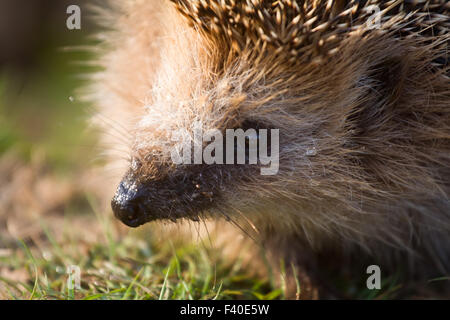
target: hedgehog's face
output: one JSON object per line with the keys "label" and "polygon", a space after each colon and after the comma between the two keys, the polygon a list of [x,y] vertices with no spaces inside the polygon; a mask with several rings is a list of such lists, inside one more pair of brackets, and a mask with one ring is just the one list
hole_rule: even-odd
{"label": "hedgehog's face", "polygon": [[[297,101],[286,95],[280,95],[284,90],[270,83],[251,83],[246,89],[241,85],[251,70],[244,64],[219,78],[213,83],[198,81],[188,84],[194,88],[194,93],[188,98],[180,96],[177,86],[178,78],[172,78],[172,82],[164,84],[165,95],[158,95],[136,126],[131,165],[119,185],[112,201],[112,207],[116,217],[129,226],[136,227],[153,220],[177,220],[181,218],[196,220],[208,217],[225,218],[268,210],[268,203],[278,206],[290,206],[292,200],[304,199],[311,188],[324,174],[324,167],[315,161],[320,145],[319,140],[328,139],[328,147],[332,149],[331,131],[327,131],[317,112],[304,112],[296,105]],[[284,85],[293,74],[285,74],[286,80],[277,82]],[[287,201],[273,201],[283,195]],[[320,110],[321,116],[328,116],[326,112]],[[238,155],[243,151],[241,159]]]}
{"label": "hedgehog's face", "polygon": [[[153,220],[167,219],[172,221],[182,218],[196,220],[206,217],[228,217],[234,214],[247,215],[268,210],[268,204],[278,206],[292,206],[292,201],[303,201],[312,187],[318,184],[325,173],[321,157],[316,155],[321,147],[321,140],[329,152],[335,145],[337,119],[330,119],[334,115],[320,106],[331,102],[331,106],[343,108],[335,103],[336,96],[322,82],[324,75],[332,73],[336,83],[340,85],[342,69],[322,70],[312,65],[305,65],[300,73],[287,62],[269,55],[263,58],[250,52],[230,53],[234,58],[229,60],[226,54],[213,57],[204,51],[206,46],[199,36],[191,35],[180,47],[168,46],[160,64],[160,69],[152,88],[145,114],[135,126],[135,137],[132,149],[131,163],[112,200],[112,207],[116,217],[129,226],[136,227]],[[226,146],[227,130],[242,129],[246,134],[239,144],[238,139],[234,140],[231,147]],[[185,137],[190,139],[191,155],[180,157],[180,143]],[[216,148],[211,153],[211,142],[216,142],[223,147],[221,155]],[[202,130],[201,142],[195,142],[197,126]],[[244,150],[244,162],[238,160],[238,149]],[[195,146],[200,146],[200,161],[196,160]],[[256,154],[256,159],[251,160],[250,147]],[[206,159],[207,148],[214,161]],[[222,136],[219,143],[216,133]],[[178,152],[178,160],[172,156]],[[348,101],[341,101],[344,107]]]}
{"label": "hedgehog's face", "polygon": [[[136,125],[131,164],[112,201],[112,207],[116,217],[129,226],[136,227],[149,221],[162,219],[175,220],[182,218],[196,220],[206,217],[227,217],[235,214],[249,216],[269,209],[268,204],[280,212],[282,206],[293,208],[313,194],[311,190],[320,185],[332,188],[333,184],[327,183],[324,161],[328,162],[335,157],[339,163],[338,145],[342,135],[341,117],[321,106],[326,104],[343,109],[349,101],[342,100],[340,105],[335,101],[336,97],[320,80],[325,72],[310,66],[305,75],[280,68],[272,79],[263,73],[255,74],[254,66],[246,59],[239,58],[218,76],[197,65],[197,59],[177,66],[172,60],[165,63],[153,90],[152,103],[148,105],[145,114]],[[227,147],[227,131],[241,129],[245,134],[243,140],[233,140],[231,147]],[[238,150],[243,146],[244,162],[238,160]],[[197,157],[196,147],[200,147],[200,156]],[[251,160],[251,149],[257,160]],[[314,91],[312,85],[317,86],[321,90]],[[195,139],[200,128],[200,140]],[[336,68],[336,80],[340,70]],[[188,140],[189,148],[183,147]],[[314,80],[313,85],[308,76]]]}
{"label": "hedgehog's face", "polygon": [[[130,166],[112,201],[112,207],[116,216],[126,224],[135,227],[153,220],[186,218],[196,220],[208,216],[250,215],[271,212],[264,219],[276,219],[275,223],[287,223],[287,214],[279,217],[273,212],[313,213],[315,221],[325,205],[337,212],[339,205],[348,204],[350,210],[358,210],[353,200],[355,194],[361,195],[371,188],[365,181],[364,163],[379,165],[371,158],[363,158],[368,141],[384,141],[375,125],[367,126],[364,120],[369,117],[374,125],[376,115],[380,118],[380,127],[385,124],[381,114],[374,111],[391,97],[380,85],[386,82],[382,69],[387,65],[383,59],[376,56],[384,57],[386,48],[378,39],[350,39],[340,47],[339,55],[320,61],[305,55],[292,60],[292,52],[257,41],[236,49],[235,42],[221,43],[221,38],[205,37],[181,23],[182,30],[175,30],[161,47],[161,60],[149,94],[136,100],[149,101],[145,113],[136,125]],[[245,146],[244,163],[238,163],[235,154],[230,155],[237,145],[223,149],[223,155],[214,148],[214,161],[205,161],[205,150],[217,137],[214,132],[221,134],[223,139],[216,147],[225,145],[227,129],[256,130],[247,134],[241,145]],[[180,156],[180,141],[189,138],[189,155]],[[275,140],[272,132],[267,133],[265,146],[261,148],[261,130],[278,130]],[[211,136],[196,141],[196,128],[199,123],[203,133],[213,132]],[[256,139],[257,162],[250,160],[249,148]],[[262,168],[277,165],[273,174],[263,174]],[[261,150],[272,157],[269,162],[261,161]],[[372,57],[364,58],[361,52],[371,52]],[[389,50],[395,52],[395,43],[390,43]],[[197,160],[196,147],[200,147],[200,156]],[[249,39],[258,39],[255,32]],[[372,129],[376,138],[369,136]],[[372,172],[380,172],[377,167]]]}
{"label": "hedgehog's face", "polygon": [[[120,183],[111,203],[115,216],[128,226],[136,227],[153,220],[169,220],[188,219],[196,221],[210,216],[228,218],[229,210],[226,205],[227,201],[238,192],[239,187],[251,182],[257,176],[272,170],[276,174],[278,160],[269,148],[264,168],[257,164],[250,164],[251,146],[255,139],[259,142],[259,136],[245,135],[235,139],[231,151],[227,146],[226,135],[224,130],[223,141],[219,141],[222,147],[204,142],[201,154],[201,163],[196,159],[195,148],[191,149],[191,157],[187,158],[174,158],[184,153],[187,149],[177,150],[177,145],[167,142],[165,151],[154,148],[150,150],[145,148],[133,153],[133,158],[127,173]],[[238,164],[241,145],[242,140],[244,151],[243,156],[244,164]],[[241,127],[244,133],[248,131],[250,123],[244,122]],[[233,153],[233,159],[226,159],[229,152]],[[222,131],[217,130],[217,140],[220,136]],[[214,160],[207,159],[212,154]],[[187,159],[192,163],[182,163]],[[273,141],[268,140],[270,147]],[[216,150],[210,152],[214,146]]]}

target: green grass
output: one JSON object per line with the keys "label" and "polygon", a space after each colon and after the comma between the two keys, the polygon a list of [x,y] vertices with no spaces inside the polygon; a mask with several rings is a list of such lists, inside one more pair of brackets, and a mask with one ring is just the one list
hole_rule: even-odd
{"label": "green grass", "polygon": [[[125,237],[119,237],[112,228],[112,224],[104,228],[103,240],[93,243],[87,243],[75,236],[70,236],[68,230],[64,231],[63,240],[58,241],[45,225],[44,219],[41,224],[46,238],[44,247],[32,246],[24,241],[17,241],[17,246],[0,258],[0,268],[24,272],[27,281],[14,280],[3,277],[0,278],[0,289],[3,298],[16,299],[135,299],[260,299],[282,298],[281,290],[275,289],[266,281],[249,276],[246,270],[239,267],[239,262],[231,266],[221,259],[211,258],[217,255],[212,248],[194,244],[176,246],[169,242],[161,246],[145,240],[138,232],[129,232]],[[78,266],[81,271],[81,289],[70,290],[67,282],[69,277],[67,271],[70,266]],[[103,223],[99,221],[92,223]]]}
{"label": "green grass", "polygon": [[[230,263],[216,246],[196,242],[183,244],[157,240],[156,234],[157,230],[151,227],[123,232],[118,230],[118,226],[110,215],[97,213],[87,217],[89,222],[98,227],[97,241],[85,241],[86,231],[74,228],[72,223],[77,216],[67,215],[64,222],[58,228],[58,235],[48,226],[45,218],[40,219],[42,234],[41,241],[37,243],[29,239],[25,240],[16,239],[9,251],[0,255],[0,270],[9,270],[22,273],[22,278],[0,276],[0,299],[25,299],[92,300],[96,299],[109,300],[129,299],[133,300],[208,299],[258,299],[263,300],[284,299],[283,281],[278,287],[274,278],[260,278],[250,274],[239,259]],[[402,285],[394,278],[383,278],[382,290],[369,290],[365,288],[364,281],[359,285],[348,279],[343,282],[340,289],[351,297],[359,299],[393,299]],[[69,276],[67,272],[70,266],[77,266],[81,272],[81,289],[70,289],[68,285]],[[301,291],[301,284],[296,278],[297,289]],[[279,280],[284,280],[283,273]]]}

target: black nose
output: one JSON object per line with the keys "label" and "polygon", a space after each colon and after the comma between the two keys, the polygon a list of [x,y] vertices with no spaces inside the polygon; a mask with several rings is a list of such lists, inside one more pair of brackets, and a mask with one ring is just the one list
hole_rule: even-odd
{"label": "black nose", "polygon": [[111,206],[115,216],[125,224],[131,227],[138,227],[146,222],[145,216],[145,211],[142,205],[142,195],[139,194],[139,191],[135,184],[126,180],[120,183],[114,196],[111,202]]}

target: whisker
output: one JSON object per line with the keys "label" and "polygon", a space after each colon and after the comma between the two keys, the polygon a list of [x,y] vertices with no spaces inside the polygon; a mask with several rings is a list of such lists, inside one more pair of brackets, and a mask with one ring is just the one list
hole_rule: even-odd
{"label": "whisker", "polygon": [[232,206],[230,207],[237,212],[251,227],[259,236],[260,232],[250,219],[245,215],[238,209]]}
{"label": "whisker", "polygon": [[117,121],[101,113],[96,110],[91,106],[87,107],[92,110],[90,110],[90,111],[93,117],[94,118],[98,118],[106,123],[106,124],[113,125],[112,128],[127,136],[131,138],[132,137],[127,128]]}
{"label": "whisker", "polygon": [[235,221],[228,215],[224,212],[223,213],[222,209],[218,208],[217,210],[224,216],[226,220],[230,222],[239,229],[247,236],[256,243],[258,243],[257,239],[256,239],[250,234],[240,225]]}
{"label": "whisker", "polygon": [[98,129],[101,135],[102,134],[111,137],[115,139],[119,142],[123,144],[128,146],[131,145],[131,140],[127,140],[126,137],[121,136],[119,132],[116,133],[120,135],[117,135],[113,134],[114,131],[98,128]]}

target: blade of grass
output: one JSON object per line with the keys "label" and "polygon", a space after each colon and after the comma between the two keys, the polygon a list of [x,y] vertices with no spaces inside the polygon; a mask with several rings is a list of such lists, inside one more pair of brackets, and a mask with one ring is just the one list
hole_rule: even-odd
{"label": "blade of grass", "polygon": [[136,276],[130,284],[127,289],[124,295],[121,300],[127,300],[130,294],[131,294],[131,290],[144,269],[144,267],[142,267]]}
{"label": "blade of grass", "polygon": [[165,275],[165,276],[161,290],[160,295],[158,299],[158,300],[162,300],[166,289],[168,278],[169,275],[171,270],[171,265],[170,263],[167,271]]}
{"label": "blade of grass", "polygon": [[19,239],[19,241],[25,252],[27,256],[31,261],[33,266],[34,266],[35,272],[35,279],[32,291],[30,295],[29,300],[32,300],[36,292],[38,285],[38,272],[37,263],[34,257],[28,247],[23,240]]}

